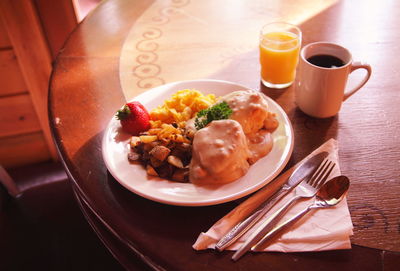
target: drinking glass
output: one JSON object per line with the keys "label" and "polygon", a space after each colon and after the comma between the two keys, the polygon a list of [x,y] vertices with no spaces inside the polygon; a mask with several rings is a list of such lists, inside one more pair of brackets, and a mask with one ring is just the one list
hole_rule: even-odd
{"label": "drinking glass", "polygon": [[290,86],[294,81],[296,73],[296,67],[298,63],[301,44],[301,31],[297,26],[284,22],[273,22],[262,27],[259,46],[260,50],[261,80],[264,85],[270,88],[282,89]]}

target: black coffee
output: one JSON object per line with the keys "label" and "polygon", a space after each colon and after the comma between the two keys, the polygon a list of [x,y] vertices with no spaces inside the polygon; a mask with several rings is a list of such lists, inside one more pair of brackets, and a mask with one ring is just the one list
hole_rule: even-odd
{"label": "black coffee", "polygon": [[308,58],[307,61],[317,66],[327,68],[331,68],[340,67],[344,65],[345,63],[340,59],[334,56],[330,55],[315,55]]}

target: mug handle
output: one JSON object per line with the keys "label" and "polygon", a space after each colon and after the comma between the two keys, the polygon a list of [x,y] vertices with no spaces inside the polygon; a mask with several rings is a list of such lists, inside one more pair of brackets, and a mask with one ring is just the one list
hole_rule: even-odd
{"label": "mug handle", "polygon": [[357,91],[363,86],[365,85],[365,84],[369,79],[371,75],[372,71],[371,67],[369,64],[358,62],[353,62],[350,69],[350,73],[358,69],[365,69],[367,72],[366,76],[364,78],[356,87],[349,91],[347,91],[344,93],[343,102]]}

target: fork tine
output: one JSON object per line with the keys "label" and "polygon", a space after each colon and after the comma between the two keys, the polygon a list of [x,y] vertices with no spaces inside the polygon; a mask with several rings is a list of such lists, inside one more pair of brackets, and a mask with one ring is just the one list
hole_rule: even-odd
{"label": "fork tine", "polygon": [[330,174],[335,166],[335,163],[331,161],[330,161],[324,174],[315,184],[315,187],[318,188],[323,185],[328,178]]}
{"label": "fork tine", "polygon": [[311,177],[307,182],[308,183],[313,186],[313,182],[317,179],[318,179],[320,175],[324,169],[326,165],[329,161],[325,158],[321,163],[317,169]]}
{"label": "fork tine", "polygon": [[312,176],[308,182],[311,186],[316,187],[325,182],[327,178],[333,169],[335,165],[336,164],[327,159],[324,159],[324,160],[321,164],[317,169],[317,170]]}

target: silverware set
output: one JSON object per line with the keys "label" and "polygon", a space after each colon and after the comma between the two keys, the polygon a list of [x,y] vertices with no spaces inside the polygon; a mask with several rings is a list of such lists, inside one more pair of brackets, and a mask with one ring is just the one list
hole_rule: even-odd
{"label": "silverware set", "polygon": [[[271,197],[264,202],[252,213],[247,218],[236,225],[215,245],[220,252],[234,243],[247,232],[270,211],[273,206],[285,196],[294,189],[295,196],[289,200],[281,207],[260,224],[235,253],[232,258],[235,262],[249,250],[255,251],[259,250],[269,242],[289,228],[300,218],[313,209],[332,207],[341,201],[345,195],[349,186],[349,181],[347,177],[343,176],[339,176],[327,181],[335,166],[335,163],[327,158],[328,152],[322,152],[312,157],[298,167],[291,175],[286,183]],[[288,210],[299,200],[316,197],[314,203],[304,210],[295,216],[277,226],[277,224]]]}
{"label": "silverware set", "polygon": [[288,220],[274,228],[265,235],[256,245],[251,248],[252,251],[257,251],[261,249],[263,245],[266,241],[271,241],[273,237],[277,235],[284,230],[288,228],[310,211],[314,209],[325,208],[333,207],[339,203],[343,199],[347,192],[350,184],[349,179],[345,176],[337,176],[322,185],[318,191],[315,198],[314,203],[310,205],[306,208]]}

